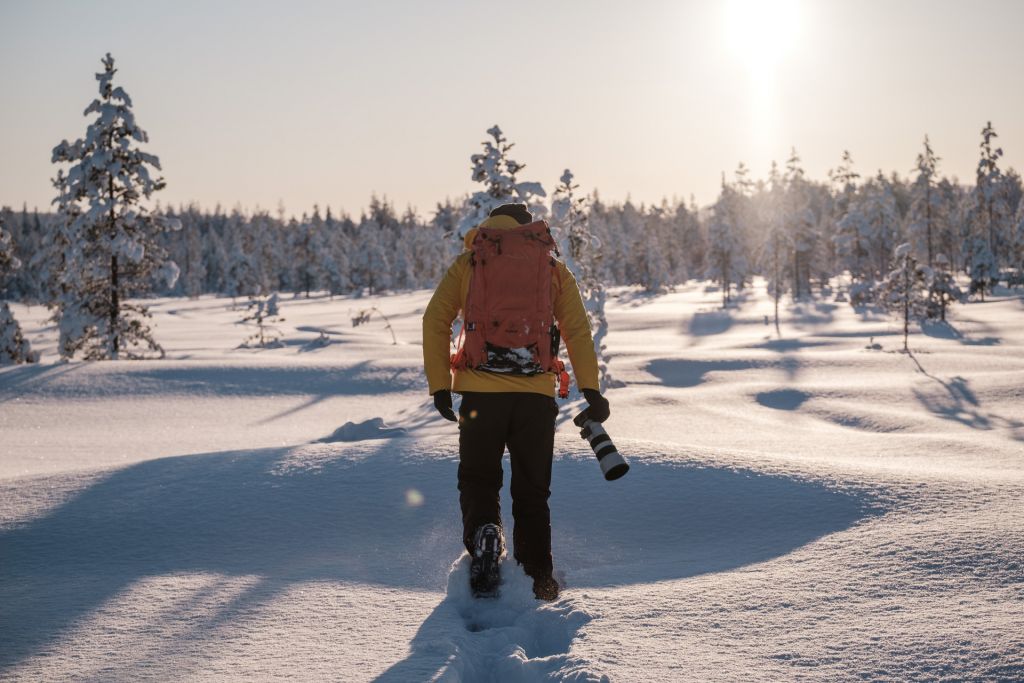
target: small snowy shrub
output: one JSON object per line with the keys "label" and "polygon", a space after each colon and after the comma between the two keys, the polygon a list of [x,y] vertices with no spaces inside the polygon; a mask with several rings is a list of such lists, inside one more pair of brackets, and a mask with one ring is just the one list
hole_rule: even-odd
{"label": "small snowy shrub", "polygon": [[904,351],[908,351],[908,343],[909,325],[911,320],[921,320],[927,317],[930,303],[929,294],[933,277],[932,269],[927,266],[919,264],[912,254],[912,246],[908,243],[902,243],[894,249],[895,267],[879,286],[877,292],[877,303],[888,311],[897,313],[901,316],[903,323]]}
{"label": "small snowy shrub", "polygon": [[277,292],[267,297],[251,296],[247,309],[249,313],[239,321],[243,324],[252,323],[256,324],[257,330],[242,343],[241,348],[276,348],[281,346],[281,339],[283,335],[274,323],[284,322],[284,318],[280,316]]}
{"label": "small snowy shrub", "polygon": [[376,307],[369,308],[360,310],[357,314],[351,318],[353,328],[370,322],[373,314],[377,314],[385,323],[385,327],[391,334],[394,345],[398,345],[397,338],[388,318]]}

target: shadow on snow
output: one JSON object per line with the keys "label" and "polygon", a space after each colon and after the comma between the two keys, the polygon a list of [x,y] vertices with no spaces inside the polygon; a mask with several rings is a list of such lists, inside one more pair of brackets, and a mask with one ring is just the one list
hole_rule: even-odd
{"label": "shadow on snow", "polygon": [[[411,367],[388,367],[365,361],[342,367],[329,365],[287,366],[198,364],[193,366],[168,366],[158,361],[136,361],[118,364],[112,373],[112,363],[92,363],[81,361],[57,366],[17,366],[0,373],[0,401],[31,395],[44,396],[59,393],[62,397],[83,398],[95,396],[177,394],[192,396],[247,396],[296,395],[324,397],[353,394],[375,394],[407,391],[424,385],[421,370]],[[63,380],[73,375],[71,383]]]}
{"label": "shadow on snow", "polygon": [[[402,438],[385,442],[307,445],[292,449],[234,451],[150,460],[115,471],[40,517],[0,533],[0,672],[44,649],[112,598],[144,578],[172,573],[205,572],[261,578],[240,600],[263,601],[294,583],[315,580],[345,581],[438,591],[461,549],[454,449]],[[812,482],[727,469],[703,468],[662,461],[648,446],[632,447],[620,444],[633,459],[630,475],[614,483],[604,482],[592,457],[574,445],[572,454],[555,460],[552,497],[553,541],[556,566],[566,573],[570,587],[608,586],[659,581],[724,570],[777,557],[826,534],[844,529],[870,514],[868,500]],[[212,623],[229,620],[240,606],[227,606]],[[25,486],[48,487],[46,478],[25,482]],[[504,490],[504,510],[511,509]]]}
{"label": "shadow on snow", "polygon": [[[745,359],[714,361],[673,358],[654,359],[645,366],[645,370],[657,378],[660,384],[670,387],[685,388],[694,387],[708,381],[706,374],[713,372],[726,372],[768,368],[780,369],[790,379],[794,378],[799,371],[800,361],[793,357],[786,356],[776,360],[749,360]],[[634,381],[630,384],[639,384],[643,383]]]}

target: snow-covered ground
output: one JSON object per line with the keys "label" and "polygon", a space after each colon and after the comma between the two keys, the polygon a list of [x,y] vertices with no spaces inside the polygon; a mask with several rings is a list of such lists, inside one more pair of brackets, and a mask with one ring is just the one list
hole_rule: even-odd
{"label": "snow-covered ground", "polygon": [[[525,576],[511,567],[499,601],[471,601],[458,536],[455,429],[432,412],[421,374],[419,324],[429,291],[368,299],[282,299],[284,347],[266,350],[236,349],[248,335],[229,299],[156,300],[157,336],[169,352],[165,361],[56,364],[54,332],[41,308],[14,307],[44,363],[0,370],[0,680],[192,680],[269,679],[419,681],[576,681],[1024,679],[1024,299],[1011,294],[956,309],[953,327],[934,326],[911,337],[912,355],[902,354],[897,322],[829,301],[787,307],[777,336],[762,288],[723,312],[719,293],[694,284],[660,297],[619,290],[609,309],[611,373],[626,386],[611,390],[609,431],[633,465],[625,479],[606,483],[563,407],[552,497],[555,561],[567,588],[554,604],[533,601]],[[353,329],[350,317],[376,304],[394,324],[398,346],[378,318]],[[311,344],[323,329],[332,344]]]}

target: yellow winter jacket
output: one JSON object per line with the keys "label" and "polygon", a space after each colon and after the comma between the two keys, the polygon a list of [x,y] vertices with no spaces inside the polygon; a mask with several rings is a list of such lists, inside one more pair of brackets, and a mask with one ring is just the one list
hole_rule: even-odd
{"label": "yellow winter jacket", "polygon": [[[465,305],[471,273],[469,248],[477,232],[474,228],[464,237],[467,250],[458,256],[436,289],[423,315],[423,345],[424,365],[430,393],[445,389],[457,392],[527,392],[555,396],[557,376],[551,372],[529,376],[515,376],[468,369],[452,370],[450,364],[452,323]],[[588,319],[576,280],[562,261],[556,261],[556,270],[551,282],[555,316],[565,343],[578,387],[598,390],[599,386],[599,371]],[[518,226],[516,220],[508,216],[495,216],[484,221],[480,227],[507,229]]]}

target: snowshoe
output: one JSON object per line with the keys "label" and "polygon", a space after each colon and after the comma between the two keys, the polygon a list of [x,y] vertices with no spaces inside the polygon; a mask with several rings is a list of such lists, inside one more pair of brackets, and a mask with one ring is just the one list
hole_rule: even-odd
{"label": "snowshoe", "polygon": [[470,567],[470,586],[474,597],[480,598],[491,597],[497,597],[500,580],[500,562],[504,552],[502,529],[497,524],[486,524],[477,529],[474,539],[474,549]]}

